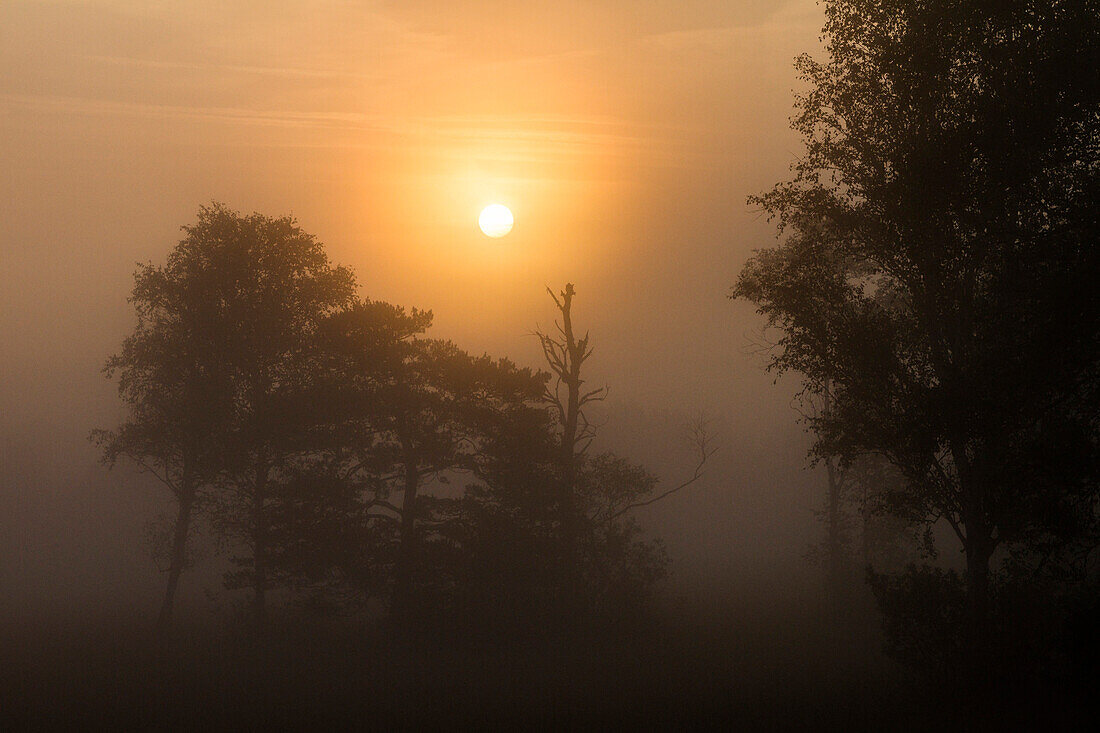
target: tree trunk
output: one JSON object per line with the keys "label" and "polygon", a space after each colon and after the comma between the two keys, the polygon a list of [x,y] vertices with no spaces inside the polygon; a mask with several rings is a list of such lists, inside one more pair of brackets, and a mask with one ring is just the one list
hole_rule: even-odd
{"label": "tree trunk", "polygon": [[998,665],[995,650],[998,644],[991,625],[993,618],[990,578],[990,560],[993,545],[983,527],[968,527],[965,550],[967,569],[966,575],[967,613],[963,651],[965,661],[961,668],[963,684],[971,695],[983,699],[996,688]]}
{"label": "tree trunk", "polygon": [[973,472],[972,467],[962,451],[955,451],[963,509],[962,518],[965,529],[964,551],[966,558],[967,631],[966,650],[969,661],[968,678],[980,688],[986,681],[991,680],[993,640],[990,625],[992,618],[992,606],[990,576],[990,560],[996,545],[993,539],[993,528],[987,514],[983,487]]}
{"label": "tree trunk", "polygon": [[405,465],[404,493],[402,503],[398,554],[395,572],[395,580],[392,611],[397,616],[402,617],[402,621],[407,624],[415,553],[416,533],[416,503],[420,476],[416,460],[412,455],[407,455]]}
{"label": "tree trunk", "polygon": [[190,466],[185,463],[178,501],[178,512],[175,527],[166,589],[164,598],[157,622],[157,634],[162,644],[166,641],[169,632],[177,587],[186,559],[186,545],[191,517],[197,489],[191,474]]}
{"label": "tree trunk", "polygon": [[826,564],[828,595],[834,603],[839,600],[843,584],[844,546],[842,534],[841,499],[841,478],[832,458],[826,458],[826,464],[828,483],[828,493],[826,505]]}
{"label": "tree trunk", "polygon": [[989,568],[991,553],[982,543],[970,541],[966,547],[967,570],[967,590],[969,610],[972,621],[976,624],[984,626],[988,619],[990,611],[990,573]]}
{"label": "tree trunk", "polygon": [[962,508],[961,518],[965,531],[964,549],[967,566],[967,590],[968,612],[974,642],[980,641],[979,637],[984,636],[988,624],[990,611],[990,577],[989,564],[995,545],[991,523],[986,511],[985,493],[980,477],[976,476],[962,440],[956,437],[951,444],[952,456],[958,476]]}
{"label": "tree trunk", "polygon": [[567,366],[570,371],[562,377],[567,387],[567,398],[561,445],[562,479],[563,483],[561,501],[563,532],[570,564],[575,558],[576,546],[578,538],[575,495],[576,447],[580,415],[580,369],[583,356],[574,335],[571,317],[571,303],[575,290],[570,282],[564,291],[561,310],[563,331],[568,358]]}
{"label": "tree trunk", "polygon": [[576,464],[576,432],[578,419],[576,406],[577,390],[570,386],[567,419],[563,429],[561,452],[562,478],[561,507],[563,532],[570,549],[576,542],[576,508],[575,504]]}
{"label": "tree trunk", "polygon": [[[828,456],[825,460],[828,484],[825,511],[825,521],[826,529],[825,550],[826,592],[829,600],[837,611],[843,583],[843,554],[844,546],[842,532],[841,497],[843,477],[832,456]],[[824,418],[830,418],[832,407],[832,379],[826,379],[824,386],[821,413]]]}

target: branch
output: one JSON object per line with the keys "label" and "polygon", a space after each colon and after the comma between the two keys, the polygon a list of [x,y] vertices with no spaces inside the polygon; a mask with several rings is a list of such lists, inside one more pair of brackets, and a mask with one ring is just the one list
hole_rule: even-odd
{"label": "branch", "polygon": [[546,286],[546,290],[555,303],[559,309],[563,309],[563,306],[561,302],[549,286]]}
{"label": "branch", "polygon": [[[387,509],[399,515],[401,514],[401,510],[393,504],[387,501],[380,499],[375,499],[366,503],[364,508],[367,509],[377,506]],[[386,515],[368,515],[371,516],[388,516]]]}
{"label": "branch", "polygon": [[583,406],[591,402],[598,402],[606,399],[610,391],[609,387],[605,386],[590,391],[581,396],[578,401],[578,406]]}
{"label": "branch", "polygon": [[123,453],[135,463],[136,463],[142,472],[150,473],[159,481],[171,490],[174,495],[178,498],[180,495],[180,488],[168,478],[168,470],[166,465],[163,476],[157,469],[150,465],[143,459],[131,453]]}
{"label": "branch", "polygon": [[691,477],[676,486],[653,497],[642,501],[632,503],[608,515],[605,521],[610,522],[629,511],[633,509],[652,504],[680,491],[696,482],[702,477],[707,460],[716,452],[717,448],[709,447],[712,439],[706,432],[706,424],[700,419],[690,427],[690,433],[698,453],[698,462]]}

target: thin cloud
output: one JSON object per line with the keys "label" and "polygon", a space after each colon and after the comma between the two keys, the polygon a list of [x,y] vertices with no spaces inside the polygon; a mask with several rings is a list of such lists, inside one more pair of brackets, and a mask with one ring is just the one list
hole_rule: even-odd
{"label": "thin cloud", "polygon": [[[606,117],[525,115],[400,117],[336,111],[265,110],[240,107],[171,105],[96,99],[56,95],[0,94],[0,104],[42,112],[67,115],[123,116],[147,118],[191,120],[236,125],[364,132],[383,137],[427,138],[467,145],[484,143],[511,150],[510,157],[532,154],[540,157],[553,152],[581,152],[594,149],[604,152],[657,148],[667,144],[666,138],[644,133],[639,126]],[[363,140],[354,147],[372,147],[371,141]],[[303,142],[303,147],[317,147]]]}
{"label": "thin cloud", "polygon": [[367,80],[375,78],[380,75],[372,75],[341,70],[286,67],[275,67],[251,65],[168,61],[135,57],[87,54],[81,57],[89,61],[113,65],[140,68],[225,72],[296,78],[346,79]]}

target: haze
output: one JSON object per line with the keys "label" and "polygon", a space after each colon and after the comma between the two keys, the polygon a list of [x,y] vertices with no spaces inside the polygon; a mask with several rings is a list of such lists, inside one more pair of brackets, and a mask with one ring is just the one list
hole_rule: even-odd
{"label": "haze", "polygon": [[[131,603],[120,590],[143,578],[151,613],[158,576],[138,547],[143,525],[164,507],[156,492],[124,470],[108,475],[86,440],[88,429],[117,421],[121,407],[99,369],[133,325],[128,296],[135,262],[162,262],[199,206],[216,199],[242,211],[293,215],[325,244],[333,260],[356,270],[363,295],[435,311],[434,335],[454,339],[463,346],[537,366],[541,354],[530,332],[554,318],[545,286],[578,285],[577,313],[597,345],[590,378],[613,387],[602,441],[641,458],[700,410],[721,425],[718,463],[694,494],[654,509],[643,518],[667,539],[679,583],[696,573],[761,572],[762,558],[799,567],[819,480],[803,470],[806,441],[789,408],[790,388],[775,386],[746,347],[760,320],[725,296],[751,249],[774,242],[774,230],[744,200],[784,176],[799,144],[787,127],[796,80],[791,60],[816,44],[823,13],[812,1],[527,3],[312,2],[273,6],[265,2],[15,2],[0,6],[0,269],[3,273],[0,411],[3,415],[2,582],[8,618],[85,604],[98,610]],[[517,226],[506,238],[491,241],[477,229],[477,213],[493,200],[510,206]],[[656,472],[673,481],[686,457],[650,459]]]}

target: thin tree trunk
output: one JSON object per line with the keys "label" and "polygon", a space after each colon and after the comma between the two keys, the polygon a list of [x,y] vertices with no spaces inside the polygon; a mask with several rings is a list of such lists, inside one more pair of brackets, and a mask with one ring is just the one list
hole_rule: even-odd
{"label": "thin tree trunk", "polygon": [[575,338],[571,317],[571,303],[574,292],[572,284],[567,284],[563,297],[561,312],[564,340],[569,357],[567,365],[570,371],[564,378],[567,388],[567,398],[561,448],[561,456],[563,479],[561,502],[563,529],[570,564],[575,561],[578,535],[575,494],[576,446],[580,415],[580,372],[582,355]]}
{"label": "thin tree trunk", "polygon": [[967,539],[965,550],[967,566],[967,594],[970,619],[976,639],[984,637],[991,615],[990,562],[994,546],[987,523],[981,518],[967,523]]}
{"label": "thin tree trunk", "polygon": [[984,488],[975,473],[965,450],[965,443],[957,438],[951,442],[952,456],[956,466],[962,500],[962,522],[965,528],[964,550],[966,559],[967,633],[967,651],[970,662],[969,679],[978,684],[988,677],[992,644],[990,624],[992,617],[990,578],[990,560],[996,545],[993,539],[993,528],[987,513]]}
{"label": "thin tree trunk", "polygon": [[403,623],[408,623],[408,615],[415,552],[416,534],[416,506],[420,475],[415,458],[408,454],[405,464],[405,478],[402,504],[398,555],[395,573],[395,582],[393,600],[393,613],[402,617]]}
{"label": "thin tree trunk", "polygon": [[840,598],[843,582],[843,544],[841,520],[841,480],[838,469],[831,458],[827,458],[826,464],[828,483],[828,493],[826,507],[826,555],[828,594],[834,602]]}
{"label": "thin tree trunk", "polygon": [[[828,484],[827,489],[825,521],[826,526],[825,557],[827,594],[830,601],[835,604],[839,601],[843,578],[843,547],[841,505],[841,495],[843,478],[833,458],[829,456],[825,460]],[[831,418],[832,402],[832,379],[826,379],[823,392],[822,416],[827,419]]]}
{"label": "thin tree trunk", "polygon": [[995,545],[992,526],[987,515],[983,489],[979,477],[975,476],[963,441],[956,437],[951,443],[952,456],[958,476],[959,488],[962,499],[962,522],[965,528],[964,550],[967,564],[967,588],[968,608],[973,634],[978,635],[983,634],[989,618],[990,608],[990,577],[989,564]]}
{"label": "thin tree trunk", "polygon": [[567,547],[572,554],[577,539],[575,490],[576,478],[576,447],[577,411],[576,407],[577,391],[570,385],[567,420],[563,431],[561,453],[562,477],[561,508],[563,532],[567,542]]}
{"label": "thin tree trunk", "polygon": [[996,684],[998,665],[994,653],[997,643],[991,625],[993,619],[990,577],[990,561],[993,543],[986,539],[983,527],[968,527],[967,542],[965,548],[966,564],[967,617],[963,650],[965,660],[961,668],[963,684],[969,692],[981,699],[993,691]]}
{"label": "thin tree trunk", "polygon": [[990,559],[992,554],[988,548],[989,542],[977,542],[972,540],[967,543],[966,551],[967,569],[967,591],[969,610],[972,621],[975,625],[976,631],[984,631],[984,627],[988,623],[990,611]]}
{"label": "thin tree trunk", "polygon": [[174,530],[174,535],[167,582],[165,594],[157,622],[157,634],[162,644],[167,640],[179,581],[186,559],[186,545],[194,502],[197,491],[189,466],[185,466],[178,499],[178,512]]}
{"label": "thin tree trunk", "polygon": [[872,526],[872,516],[870,511],[866,506],[867,498],[864,494],[860,511],[862,523],[861,532],[861,548],[862,568],[865,572],[872,564],[871,538]]}

